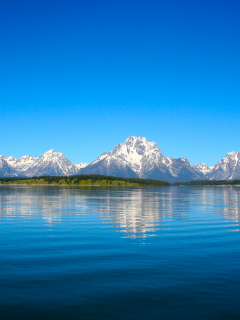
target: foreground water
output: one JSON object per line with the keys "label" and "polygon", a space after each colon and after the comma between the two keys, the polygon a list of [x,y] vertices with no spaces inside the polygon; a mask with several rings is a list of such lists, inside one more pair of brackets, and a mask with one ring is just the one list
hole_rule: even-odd
{"label": "foreground water", "polygon": [[228,187],[218,187],[116,188],[85,188],[0,186],[0,320],[11,319],[186,319],[240,319],[240,188]]}

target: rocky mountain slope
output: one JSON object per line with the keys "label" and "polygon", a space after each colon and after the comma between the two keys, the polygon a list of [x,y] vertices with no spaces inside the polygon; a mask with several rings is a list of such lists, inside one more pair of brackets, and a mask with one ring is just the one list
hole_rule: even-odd
{"label": "rocky mountain slope", "polygon": [[51,149],[38,158],[36,158],[32,164],[25,171],[25,175],[31,177],[29,176],[51,175],[67,175],[76,174],[78,171],[77,167],[68,160],[63,154],[52,149]]}
{"label": "rocky mountain slope", "polygon": [[15,171],[11,166],[11,165],[8,164],[7,159],[7,158],[1,155],[0,156],[0,176],[3,177],[8,177],[15,176],[17,175]]}
{"label": "rocky mountain slope", "polygon": [[12,157],[7,157],[6,160],[9,165],[18,172],[26,171],[36,160],[38,158],[35,158],[29,155],[16,159],[15,158],[11,156]]}
{"label": "rocky mountain slope", "polygon": [[201,163],[195,166],[196,170],[204,174],[206,180],[229,180],[240,179],[240,152],[228,152],[226,156],[221,159],[216,165],[212,167],[208,167],[205,163]]}
{"label": "rocky mountain slope", "polygon": [[125,142],[116,146],[113,150],[107,153],[103,153],[97,160],[91,163],[83,169],[82,168],[81,173],[88,174],[92,174],[97,173],[101,174],[128,177],[135,177],[165,180],[170,182],[194,180],[199,179],[203,179],[204,175],[200,172],[196,170],[194,166],[185,158],[174,159],[165,157],[155,142],[149,142],[146,138],[130,136],[132,137],[127,138]]}
{"label": "rocky mountain slope", "polygon": [[206,176],[207,179],[214,180],[229,180],[240,179],[240,152],[228,152],[225,158],[224,156],[221,161],[218,162]]}
{"label": "rocky mountain slope", "polygon": [[13,157],[6,157],[0,156],[0,176],[24,176],[29,177],[33,176],[50,175],[61,175],[59,176],[78,174],[81,168],[83,168],[88,164],[79,163],[76,165],[72,163],[61,153],[51,149],[38,158],[35,158],[31,156],[24,156],[20,158],[16,159]]}
{"label": "rocky mountain slope", "polygon": [[199,163],[199,164],[195,166],[195,169],[202,173],[202,174],[206,175],[212,171],[213,167],[209,167],[205,164],[203,163]]}

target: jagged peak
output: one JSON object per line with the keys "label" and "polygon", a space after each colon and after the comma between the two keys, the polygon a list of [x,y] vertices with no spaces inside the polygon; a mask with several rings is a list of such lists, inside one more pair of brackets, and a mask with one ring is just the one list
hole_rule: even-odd
{"label": "jagged peak", "polygon": [[197,170],[205,175],[211,172],[213,168],[214,167],[210,167],[208,166],[204,163],[200,163],[195,166],[196,170]]}
{"label": "jagged peak", "polygon": [[228,152],[225,157],[223,157],[220,161],[219,160],[215,166],[217,166],[217,165],[222,163],[222,162],[226,163],[230,161],[231,160],[235,161],[239,161],[240,159],[240,152],[234,151],[230,152]]}
{"label": "jagged peak", "polygon": [[148,142],[146,138],[141,136],[137,137],[138,136],[129,136],[125,141],[124,143],[132,141],[140,140],[138,141],[144,141]]}
{"label": "jagged peak", "polygon": [[30,158],[34,159],[36,158],[30,155],[25,155],[20,158],[17,159],[23,159]]}
{"label": "jagged peak", "polygon": [[227,153],[226,157],[229,157],[229,155],[232,159],[234,156],[234,158],[238,156],[239,154],[240,156],[240,152],[234,151]]}
{"label": "jagged peak", "polygon": [[209,168],[206,164],[201,162],[202,163],[200,163],[194,166],[197,168],[200,167],[208,167]]}
{"label": "jagged peak", "polygon": [[43,154],[45,154],[58,153],[53,149],[51,149],[47,151]]}
{"label": "jagged peak", "polygon": [[6,157],[6,159],[12,161],[17,159],[12,156],[8,156],[10,157]]}
{"label": "jagged peak", "polygon": [[63,156],[65,157],[63,153],[55,151],[54,149],[51,149],[47,151],[48,152],[43,153],[41,157],[47,157],[45,156],[50,157],[48,156],[52,157],[56,157]]}
{"label": "jagged peak", "polygon": [[79,169],[85,168],[85,167],[89,165],[89,163],[78,163],[74,165]]}
{"label": "jagged peak", "polygon": [[127,138],[123,144],[117,145],[115,151],[122,148],[120,147],[127,147],[129,151],[130,150],[132,149],[132,151],[135,149],[137,153],[141,154],[144,152],[156,153],[161,153],[161,150],[160,150],[155,142],[151,142],[149,141],[144,137],[138,136],[140,137],[133,136],[131,136]]}
{"label": "jagged peak", "polygon": [[133,153],[137,153],[140,155],[144,155],[142,154],[146,152],[149,153],[161,153],[161,150],[160,150],[155,142],[150,142],[144,137],[138,136],[140,137],[132,136],[131,136],[126,139],[124,143],[119,144],[110,152],[112,155],[116,155],[120,150],[121,154],[122,152]]}
{"label": "jagged peak", "polygon": [[126,141],[122,144],[133,145],[137,142],[141,142],[145,144],[158,145],[154,142],[151,142],[146,139],[145,137],[139,136],[140,137],[134,136],[130,136],[125,140]]}

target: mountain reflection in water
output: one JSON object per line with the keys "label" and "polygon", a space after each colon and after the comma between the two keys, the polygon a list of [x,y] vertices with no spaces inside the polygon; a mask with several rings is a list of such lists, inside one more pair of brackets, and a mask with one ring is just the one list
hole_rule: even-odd
{"label": "mountain reflection in water", "polygon": [[[234,223],[234,227],[239,226],[240,202],[240,189],[232,187],[165,187],[159,188],[155,187],[135,188],[110,188],[88,187],[77,188],[67,187],[56,187],[0,186],[0,220],[9,220],[21,217],[25,219],[39,218],[40,217],[48,224],[56,223],[74,217],[74,219],[84,219],[89,215],[96,213],[103,223],[113,222],[115,226],[116,231],[123,233],[123,237],[129,237],[133,238],[140,237],[144,238],[157,235],[157,230],[163,228],[167,228],[170,221],[187,220],[194,214],[202,215],[209,212],[219,214],[229,223]],[[235,231],[239,231],[238,227]]]}
{"label": "mountain reflection in water", "polygon": [[235,187],[113,187],[109,188],[91,187],[80,187],[8,186],[0,185],[0,289],[0,320],[16,319],[33,320],[51,319],[96,320],[115,319],[119,320],[172,319],[188,320],[197,319],[240,319],[240,240],[239,226],[240,198],[240,188]]}

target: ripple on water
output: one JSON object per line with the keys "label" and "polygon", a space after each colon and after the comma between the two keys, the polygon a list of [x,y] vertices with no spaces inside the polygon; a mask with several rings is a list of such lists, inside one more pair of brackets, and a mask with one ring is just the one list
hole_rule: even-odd
{"label": "ripple on water", "polygon": [[240,319],[239,297],[240,293],[240,239],[239,235],[240,189],[236,188],[173,187],[163,188],[85,188],[0,186],[0,262],[1,266],[0,281],[0,307],[1,319],[170,319]]}

